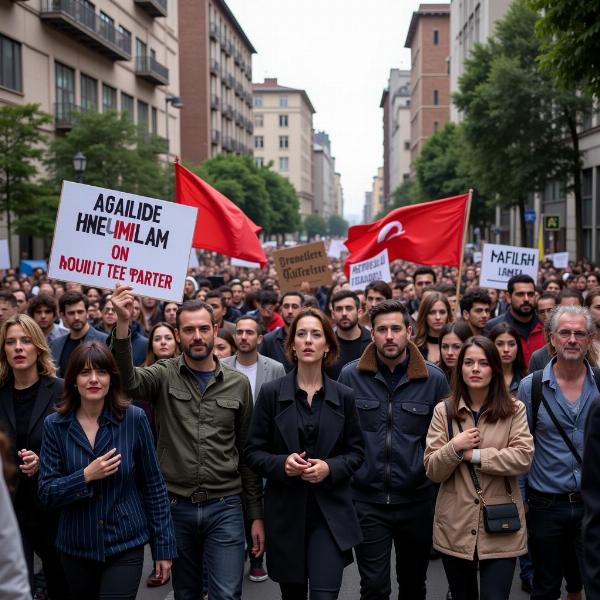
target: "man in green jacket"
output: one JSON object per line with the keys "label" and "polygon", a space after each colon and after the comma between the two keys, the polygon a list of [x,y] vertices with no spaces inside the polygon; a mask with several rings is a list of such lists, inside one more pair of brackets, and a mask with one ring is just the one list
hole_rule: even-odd
{"label": "man in green jacket", "polygon": [[148,400],[153,406],[160,424],[157,445],[158,459],[169,493],[179,557],[173,561],[173,586],[176,600],[200,599],[203,587],[202,569],[207,566],[209,598],[216,600],[237,600],[241,598],[245,541],[242,505],[242,495],[252,524],[253,553],[258,556],[264,550],[264,528],[262,519],[261,480],[245,466],[242,459],[251,417],[253,402],[248,379],[236,370],[221,363],[213,353],[214,339],[218,329],[211,306],[198,300],[186,301],[177,311],[176,336],[182,352],[179,357],[161,360],[149,367],[135,368],[132,361],[129,322],[134,298],[130,285],[118,286],[111,299],[119,318],[111,339],[111,347],[123,379],[123,388],[131,397]]}

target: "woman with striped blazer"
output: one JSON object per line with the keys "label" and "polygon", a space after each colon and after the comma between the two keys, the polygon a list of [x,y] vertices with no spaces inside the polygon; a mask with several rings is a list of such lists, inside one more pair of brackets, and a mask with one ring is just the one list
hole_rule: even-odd
{"label": "woman with striped blazer", "polygon": [[119,372],[112,356],[105,343],[89,342],[81,345],[72,354],[65,376],[63,401],[45,421],[42,445],[39,490],[40,499],[48,506],[61,508],[57,544],[73,597],[91,599],[114,598],[135,598],[141,577],[144,544],[149,541],[158,573],[164,580],[168,577],[172,560],[176,555],[176,547],[166,487],[159,469],[149,424],[144,412],[123,399]]}

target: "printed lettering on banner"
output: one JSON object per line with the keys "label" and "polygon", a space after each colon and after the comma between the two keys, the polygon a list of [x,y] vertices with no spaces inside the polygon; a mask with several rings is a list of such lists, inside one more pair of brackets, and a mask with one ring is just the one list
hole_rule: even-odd
{"label": "printed lettering on banner", "polygon": [[370,283],[377,280],[387,282],[391,282],[391,277],[388,253],[388,249],[384,249],[383,251],[369,259],[351,265],[349,285],[351,290],[364,289]]}
{"label": "printed lettering on banner", "polygon": [[308,282],[311,288],[316,288],[322,285],[331,285],[331,273],[324,241],[320,241],[274,251],[273,256],[275,265],[278,275],[281,291],[284,292],[297,290],[303,282]]}
{"label": "printed lettering on banner", "polygon": [[61,196],[49,265],[49,277],[107,289],[114,289],[117,283],[132,285],[135,294],[178,302],[182,300],[197,212],[196,208],[110,189],[64,181]]}
{"label": "printed lettering on banner", "polygon": [[538,249],[492,244],[484,244],[482,252],[481,274],[479,283],[480,287],[487,287],[506,290],[508,281],[513,275],[523,274],[530,275],[536,282],[538,271],[538,261],[539,253]]}

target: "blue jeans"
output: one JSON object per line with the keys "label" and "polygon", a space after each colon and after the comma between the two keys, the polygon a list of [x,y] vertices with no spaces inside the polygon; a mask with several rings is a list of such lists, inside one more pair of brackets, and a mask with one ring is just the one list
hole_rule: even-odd
{"label": "blue jeans", "polygon": [[173,562],[173,585],[175,600],[201,600],[203,589],[203,565],[208,573],[208,592],[211,600],[241,600],[244,561],[245,535],[241,499],[239,494],[196,504],[177,496],[171,496],[171,513],[174,525],[178,556]]}

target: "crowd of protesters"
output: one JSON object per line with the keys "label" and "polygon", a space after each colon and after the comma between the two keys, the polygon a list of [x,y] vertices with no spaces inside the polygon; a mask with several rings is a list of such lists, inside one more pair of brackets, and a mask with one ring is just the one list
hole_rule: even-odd
{"label": "crowd of protesters", "polygon": [[[373,281],[363,290],[351,291],[340,260],[331,259],[331,285],[313,289],[307,284],[282,292],[272,260],[263,270],[234,267],[217,254],[202,253],[200,266],[189,271],[181,304],[136,296],[128,285],[110,291],[52,280],[39,268],[30,275],[6,271],[0,294],[0,518],[0,597],[22,599],[135,598],[141,580],[151,588],[172,581],[176,600],[240,598],[246,561],[251,582],[278,581],[283,599],[335,600],[339,594],[344,568],[356,559],[362,600],[390,598],[392,547],[400,599],[425,600],[428,562],[441,557],[452,600],[508,600],[518,560],[522,588],[535,600],[557,600],[564,584],[570,600],[600,600],[600,272],[585,260],[562,271],[543,261],[536,281],[527,275],[512,276],[505,291],[479,287],[479,266],[467,260],[461,269],[392,263],[392,282]],[[154,563],[151,573],[142,573],[144,545],[149,544]],[[35,573],[34,554],[42,567]]]}

